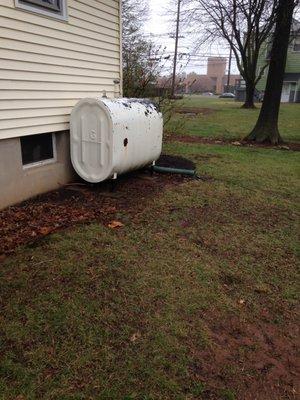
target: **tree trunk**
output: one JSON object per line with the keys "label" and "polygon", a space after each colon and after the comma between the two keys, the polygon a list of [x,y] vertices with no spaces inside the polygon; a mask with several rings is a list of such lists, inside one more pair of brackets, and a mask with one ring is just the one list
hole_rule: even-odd
{"label": "tree trunk", "polygon": [[280,144],[282,141],[278,128],[278,119],[285,68],[293,13],[295,5],[295,0],[280,0],[279,3],[277,13],[277,18],[273,40],[269,69],[263,102],[257,122],[252,132],[244,139],[261,143],[265,142],[273,144]]}
{"label": "tree trunk", "polygon": [[255,86],[253,82],[248,82],[250,81],[246,82],[246,97],[245,102],[242,107],[243,108],[248,109],[255,108],[254,101],[254,96]]}

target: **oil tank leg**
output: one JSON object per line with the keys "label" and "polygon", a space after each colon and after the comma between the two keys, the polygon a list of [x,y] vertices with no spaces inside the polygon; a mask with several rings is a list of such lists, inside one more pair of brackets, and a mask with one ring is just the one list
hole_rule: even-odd
{"label": "oil tank leg", "polygon": [[114,173],[112,178],[111,179],[111,184],[110,191],[113,192],[115,191],[117,178],[117,173]]}
{"label": "oil tank leg", "polygon": [[151,166],[150,169],[150,175],[153,176],[154,172],[154,167],[156,162],[154,161],[153,161]]}

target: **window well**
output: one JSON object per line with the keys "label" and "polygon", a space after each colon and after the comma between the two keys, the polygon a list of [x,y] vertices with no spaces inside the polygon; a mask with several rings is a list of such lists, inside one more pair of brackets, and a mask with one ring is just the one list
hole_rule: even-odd
{"label": "window well", "polygon": [[40,134],[21,137],[20,139],[21,143],[22,160],[23,166],[29,166],[30,164],[45,163],[55,161],[55,138],[53,133],[43,133],[45,134]]}

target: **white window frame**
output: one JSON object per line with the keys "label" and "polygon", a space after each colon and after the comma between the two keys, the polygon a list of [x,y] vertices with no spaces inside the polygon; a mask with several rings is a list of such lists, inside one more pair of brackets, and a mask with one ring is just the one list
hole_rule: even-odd
{"label": "white window frame", "polygon": [[299,53],[300,51],[300,50],[295,50],[295,44],[296,40],[298,40],[300,45],[300,37],[298,36],[294,38],[292,44],[292,52],[297,53]]}
{"label": "white window frame", "polygon": [[[15,0],[15,7],[23,10],[27,11],[47,17],[60,20],[62,21],[66,21],[68,20],[67,5],[67,0],[61,0],[62,2],[62,9],[61,13],[57,13],[48,9],[45,6],[45,9],[41,8],[38,4],[30,3],[30,0],[19,0]],[[28,4],[24,4],[27,2],[28,1]]]}
{"label": "white window frame", "polygon": [[290,84],[290,93],[291,91],[291,84],[292,86],[294,83],[295,87],[294,99],[293,101],[294,103],[297,95],[297,88],[298,86],[297,81],[284,81],[283,84],[288,83]]}
{"label": "white window frame", "polygon": [[[52,133],[52,143],[53,153],[53,157],[50,159],[43,160],[27,164],[22,164],[23,170],[29,169],[34,167],[38,167],[50,164],[52,164],[57,162],[57,154],[56,141],[56,137],[55,133]],[[20,141],[20,147],[21,145],[21,139]]]}

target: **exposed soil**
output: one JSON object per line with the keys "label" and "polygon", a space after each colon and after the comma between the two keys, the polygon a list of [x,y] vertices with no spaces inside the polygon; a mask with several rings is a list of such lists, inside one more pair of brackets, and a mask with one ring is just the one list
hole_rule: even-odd
{"label": "exposed soil", "polygon": [[27,243],[33,243],[51,233],[77,224],[98,221],[104,224],[109,224],[117,212],[123,211],[136,213],[138,210],[142,210],[147,199],[159,194],[166,186],[179,184],[187,179],[178,175],[163,174],[150,176],[149,171],[139,171],[119,177],[112,192],[112,183],[108,181],[95,185],[77,182],[67,185],[61,189],[44,194],[6,209],[0,212],[0,253],[3,259],[5,254],[11,253],[17,246]]}
{"label": "exposed soil", "polygon": [[215,315],[204,316],[209,327],[210,336],[213,346],[205,351],[195,352],[196,356],[193,363],[190,367],[190,373],[198,380],[209,383],[209,387],[204,391],[205,399],[220,399],[218,394],[226,381],[226,386],[234,388],[236,396],[223,398],[230,399],[255,400],[272,400],[297,399],[300,390],[297,378],[300,374],[298,343],[299,329],[293,321],[282,329],[269,321],[270,316],[266,308],[260,319],[253,323],[233,315],[227,318]]}
{"label": "exposed soil", "polygon": [[181,169],[194,170],[196,169],[196,166],[194,162],[183,157],[178,156],[162,155],[156,163],[157,166],[172,168],[177,168]]}
{"label": "exposed soil", "polygon": [[296,151],[300,151],[300,143],[289,142],[278,146],[275,146],[271,144],[251,142],[233,140],[229,139],[216,139],[204,137],[187,135],[174,135],[176,134],[167,136],[167,140],[172,141],[187,143],[200,143],[204,144],[225,145],[231,145],[245,147],[271,148],[278,150]]}
{"label": "exposed soil", "polygon": [[190,114],[198,115],[200,114],[205,115],[209,115],[216,112],[214,109],[210,108],[206,108],[190,107],[183,107],[175,109],[175,112],[179,114],[185,114],[192,115]]}

